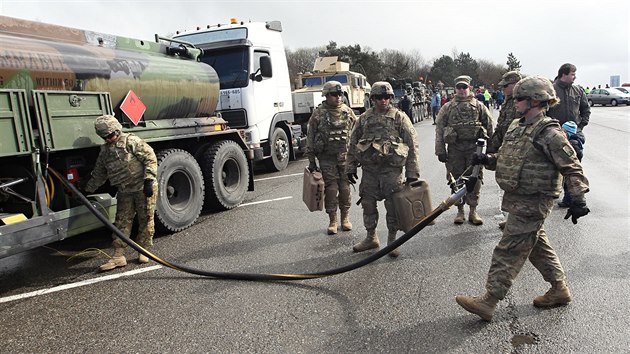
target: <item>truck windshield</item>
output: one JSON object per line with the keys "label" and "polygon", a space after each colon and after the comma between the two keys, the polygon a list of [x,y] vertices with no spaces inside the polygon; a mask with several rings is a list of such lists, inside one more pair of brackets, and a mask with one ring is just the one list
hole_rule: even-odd
{"label": "truck windshield", "polygon": [[211,51],[206,51],[200,61],[212,66],[219,76],[220,82],[220,89],[225,89],[245,87],[249,84],[249,57],[248,48],[244,47],[238,47],[221,50]]}
{"label": "truck windshield", "polygon": [[303,86],[308,87],[319,86],[323,84],[322,81],[322,77],[309,77],[303,79]]}
{"label": "truck windshield", "polygon": [[333,76],[327,76],[326,78],[326,82],[331,81],[337,81],[343,84],[347,84],[348,83],[348,79],[347,75],[335,75]]}

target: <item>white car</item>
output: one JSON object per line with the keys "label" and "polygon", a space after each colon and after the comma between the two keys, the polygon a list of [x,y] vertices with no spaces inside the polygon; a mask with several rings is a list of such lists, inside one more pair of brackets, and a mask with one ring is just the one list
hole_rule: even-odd
{"label": "white car", "polygon": [[600,104],[604,106],[608,105],[615,106],[619,104],[630,104],[630,94],[625,93],[619,90],[612,88],[605,88],[603,89],[594,89],[587,95],[587,99],[590,106],[592,106],[595,104]]}

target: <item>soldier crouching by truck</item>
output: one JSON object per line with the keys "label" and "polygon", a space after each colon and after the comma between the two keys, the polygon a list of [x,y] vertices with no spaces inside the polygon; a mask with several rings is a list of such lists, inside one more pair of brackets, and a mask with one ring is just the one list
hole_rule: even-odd
{"label": "soldier crouching by truck", "polygon": [[[139,229],[137,239],[138,244],[147,249],[152,246],[154,231],[154,217],[157,194],[157,158],[152,148],[140,138],[132,134],[122,133],[122,126],[114,116],[106,115],[97,118],[95,122],[96,133],[106,141],[102,145],[91,177],[84,189],[88,193],[92,193],[109,179],[111,185],[117,187],[117,208],[115,224],[125,235],[130,236],[134,216],[138,216]],[[107,262],[99,267],[102,272],[126,266],[127,262],[124,253],[125,243],[113,234],[114,256]],[[150,259],[139,253],[138,263],[147,263]]]}
{"label": "soldier crouching by truck", "polygon": [[[345,173],[346,162],[350,133],[356,119],[352,109],[343,103],[343,91],[341,83],[336,81],[329,81],[324,84],[322,91],[325,101],[315,109],[309,120],[305,156],[310,160],[308,169],[312,172],[316,170],[321,170],[325,185],[324,197],[325,209],[329,216],[329,225],[327,231],[329,235],[336,234],[338,229],[337,212],[338,206],[341,211],[341,226],[343,231],[348,231],[352,229],[352,225],[349,219],[349,211],[351,204],[351,195],[350,186]],[[319,167],[316,160],[319,160]]]}

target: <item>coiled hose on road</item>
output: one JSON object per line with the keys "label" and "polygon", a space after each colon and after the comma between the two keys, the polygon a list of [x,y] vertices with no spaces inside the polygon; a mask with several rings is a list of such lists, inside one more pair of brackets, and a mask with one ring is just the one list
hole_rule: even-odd
{"label": "coiled hose on road", "polygon": [[123,241],[135,250],[162,265],[176,270],[192,274],[220,279],[258,281],[276,281],[299,280],[320,278],[343,273],[362,267],[386,255],[391,251],[405,243],[465,195],[466,191],[466,187],[461,187],[457,190],[410,230],[396,240],[391,244],[383,248],[366,258],[357,262],[341,267],[316,273],[294,274],[267,274],[206,271],[167,261],[145,249],[124,234],[93,206],[87,198],[73,185],[66,180],[56,171],[50,167],[47,167],[51,174],[61,182],[64,186],[75,194],[80,201],[92,213],[109,229]]}

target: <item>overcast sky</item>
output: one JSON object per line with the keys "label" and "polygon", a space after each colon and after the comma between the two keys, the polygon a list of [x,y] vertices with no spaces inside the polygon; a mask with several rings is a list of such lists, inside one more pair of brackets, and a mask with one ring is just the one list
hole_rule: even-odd
{"label": "overcast sky", "polygon": [[184,0],[73,0],[0,0],[0,15],[33,20],[141,39],[153,39],[155,33],[163,35],[208,24],[227,23],[232,16],[240,20],[262,21],[279,20],[283,23],[285,46],[293,49],[326,45],[331,39],[340,46],[359,44],[377,51],[387,48],[405,51],[417,50],[429,64],[442,55],[451,55],[454,49],[460,52],[468,52],[474,58],[486,59],[499,64],[505,64],[510,51],[521,61],[523,74],[537,74],[554,78],[561,63],[570,62],[577,66],[577,82],[585,87],[609,83],[611,75],[621,75],[621,82],[630,82],[630,0],[591,0],[587,1],[549,0],[510,1],[506,0],[423,0],[391,1],[321,0],[315,1],[287,0],[231,1],[211,0],[198,1]]}

